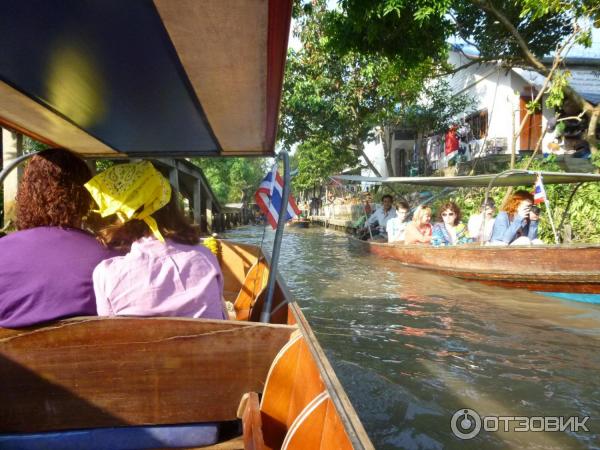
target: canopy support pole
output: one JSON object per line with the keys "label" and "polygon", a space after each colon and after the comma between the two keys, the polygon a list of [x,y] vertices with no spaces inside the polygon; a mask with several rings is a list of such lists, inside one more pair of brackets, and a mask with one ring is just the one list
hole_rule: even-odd
{"label": "canopy support pole", "polygon": [[13,170],[19,165],[26,160],[43,151],[43,150],[39,151],[36,151],[29,153],[23,155],[9,162],[0,172],[0,186],[12,170]]}
{"label": "canopy support pole", "polygon": [[285,150],[281,150],[278,155],[278,158],[283,160],[284,168],[282,196],[278,220],[271,259],[266,298],[260,317],[260,322],[266,323],[270,322],[273,299],[277,274],[277,268],[279,259],[282,240],[283,235],[288,203],[288,199],[290,194],[290,174],[289,155]]}
{"label": "canopy support pole", "polygon": [[577,184],[571,193],[561,219],[561,221],[559,225],[558,229],[562,234],[564,222],[568,215],[572,202],[573,199],[577,190],[585,183],[583,182]]}

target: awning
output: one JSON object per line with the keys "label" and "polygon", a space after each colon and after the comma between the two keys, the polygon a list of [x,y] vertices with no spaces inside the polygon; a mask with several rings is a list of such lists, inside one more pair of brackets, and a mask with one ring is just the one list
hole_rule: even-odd
{"label": "awning", "polygon": [[492,174],[469,176],[441,177],[368,177],[348,175],[337,175],[333,178],[343,181],[380,183],[393,183],[428,186],[449,187],[487,187],[493,180],[493,186],[507,186],[534,185],[538,173],[542,174],[544,184],[563,184],[595,181],[600,183],[600,174],[580,173],[544,172],[520,171],[514,171],[510,173]]}
{"label": "awning", "polygon": [[94,1],[72,0],[20,0],[4,7],[0,16],[0,125],[20,132],[53,146],[62,146],[87,156],[114,156],[179,157],[201,155],[273,155],[291,12],[291,0],[110,0]]}

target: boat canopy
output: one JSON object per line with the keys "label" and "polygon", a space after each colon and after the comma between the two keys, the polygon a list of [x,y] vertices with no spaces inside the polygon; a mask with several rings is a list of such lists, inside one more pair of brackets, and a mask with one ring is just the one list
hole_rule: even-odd
{"label": "boat canopy", "polygon": [[436,177],[368,177],[349,175],[338,175],[334,176],[335,179],[343,181],[380,183],[396,183],[428,186],[451,187],[478,187],[499,186],[509,186],[532,185],[535,183],[538,173],[542,175],[544,184],[563,184],[589,182],[592,181],[600,182],[600,174],[582,173],[544,172],[517,170],[513,170],[497,174],[490,174],[470,176]]}
{"label": "boat canopy", "polygon": [[292,7],[292,0],[141,0],[65,1],[21,0],[5,6],[0,17],[0,28],[3,32],[0,46],[0,126],[20,132],[49,145],[68,148],[84,156],[128,157],[245,156],[273,155]]}

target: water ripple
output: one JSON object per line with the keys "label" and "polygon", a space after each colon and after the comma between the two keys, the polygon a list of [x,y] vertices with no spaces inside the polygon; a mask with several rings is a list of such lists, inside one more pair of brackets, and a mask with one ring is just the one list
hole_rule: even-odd
{"label": "water ripple", "polygon": [[[280,270],[312,326],[377,449],[506,448],[600,448],[600,306],[545,297],[524,291],[493,288],[403,267],[393,261],[380,259],[368,254],[339,233],[315,228],[285,234]],[[471,408],[488,415],[589,415],[590,433],[483,433],[471,441],[459,441],[450,431],[450,417],[459,408]],[[263,230],[257,227],[246,227],[231,231],[228,237],[259,245]],[[264,246],[269,247],[274,233],[267,231]]]}

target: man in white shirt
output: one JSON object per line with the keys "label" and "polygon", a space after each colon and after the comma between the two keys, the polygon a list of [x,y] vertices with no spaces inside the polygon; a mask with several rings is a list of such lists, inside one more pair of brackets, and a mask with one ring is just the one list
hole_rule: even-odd
{"label": "man in white shirt", "polygon": [[404,234],[405,228],[408,223],[407,219],[409,210],[409,204],[405,201],[401,201],[397,203],[396,213],[396,217],[389,219],[386,226],[386,231],[388,238],[388,243],[399,242],[404,241]]}
{"label": "man in white shirt", "polygon": [[491,238],[495,220],[494,216],[495,210],[495,203],[493,199],[488,198],[486,203],[485,199],[481,206],[481,213],[470,217],[468,223],[468,228],[469,236],[477,242],[489,242]]}
{"label": "man in white shirt", "polygon": [[387,240],[386,231],[386,226],[389,219],[396,217],[396,210],[392,207],[393,199],[391,195],[386,194],[382,198],[382,207],[377,209],[368,219],[365,224],[365,228],[373,227],[376,223],[378,227],[371,231],[373,236],[377,235]]}

